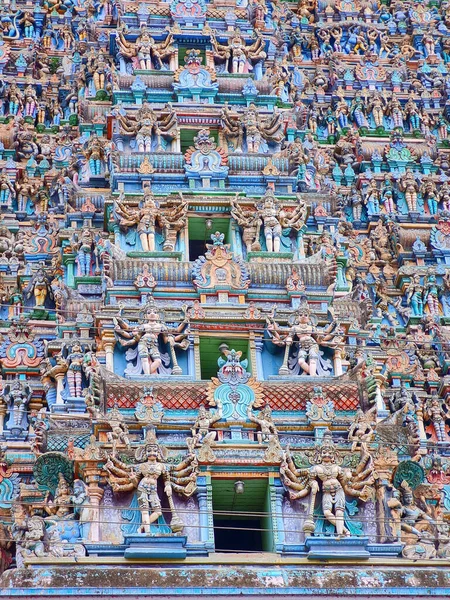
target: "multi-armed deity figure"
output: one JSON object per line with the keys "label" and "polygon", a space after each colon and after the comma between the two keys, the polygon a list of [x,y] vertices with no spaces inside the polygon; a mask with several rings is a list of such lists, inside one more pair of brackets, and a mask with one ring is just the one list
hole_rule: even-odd
{"label": "multi-armed deity figure", "polygon": [[178,235],[183,228],[187,226],[187,221],[188,201],[184,199],[182,194],[181,192],[176,196],[170,196],[166,198],[161,218],[163,226],[163,234],[164,238],[163,245],[163,251],[174,251],[176,244]]}
{"label": "multi-armed deity figure", "polygon": [[273,144],[278,148],[284,138],[284,125],[281,113],[274,110],[272,115],[265,119],[261,117],[255,105],[252,102],[242,115],[232,112],[226,104],[222,110],[221,118],[222,126],[222,134],[231,151],[242,152],[244,148],[244,141],[248,153],[268,152],[267,144]]}
{"label": "multi-armed deity figure", "polygon": [[351,534],[345,525],[346,494],[358,498],[362,501],[367,501],[371,496],[371,487],[374,481],[374,471],[372,458],[368,452],[365,443],[361,444],[359,464],[353,470],[341,467],[342,458],[332,439],[331,432],[325,432],[323,438],[317,446],[313,456],[310,460],[311,467],[303,469],[297,469],[288,446],[280,467],[280,473],[284,484],[288,490],[291,501],[310,495],[310,501],[308,515],[303,527],[305,533],[314,534],[315,530],[314,516],[316,495],[321,494],[321,506],[323,515],[327,521],[334,525],[338,537]]}
{"label": "multi-armed deity figure", "polygon": [[215,33],[211,33],[211,41],[214,51],[215,59],[219,62],[225,62],[225,69],[232,73],[247,73],[253,70],[252,62],[261,61],[267,56],[264,50],[265,43],[260,33],[256,29],[256,41],[248,47],[238,28],[229,39],[227,45],[223,45],[217,42]]}
{"label": "multi-armed deity figure", "polygon": [[116,336],[123,347],[137,346],[134,356],[140,361],[141,371],[146,375],[154,375],[161,373],[161,369],[170,363],[170,359],[163,365],[162,347],[168,344],[172,366],[171,374],[181,374],[181,369],[178,364],[175,351],[176,347],[185,350],[189,347],[188,332],[189,322],[186,317],[175,330],[169,329],[160,314],[154,303],[149,303],[145,309],[139,324],[131,324],[118,316],[114,318]]}
{"label": "multi-armed deity figure", "polygon": [[[300,369],[304,374],[312,376],[331,374],[331,361],[323,357],[319,346],[335,349],[344,346],[343,334],[339,322],[333,321],[323,329],[318,328],[317,322],[304,298],[301,305],[292,315],[288,327],[282,327],[275,321],[273,313],[267,317],[267,329],[273,343],[278,346],[285,346],[285,351],[283,363],[279,370],[279,375],[289,375],[297,373]],[[292,358],[289,356],[293,347]]]}
{"label": "multi-armed deity figure", "polygon": [[260,246],[259,239],[259,234],[262,227],[266,244],[266,248],[268,252],[280,252],[283,230],[292,229],[298,231],[304,227],[307,216],[307,206],[301,198],[298,204],[290,213],[282,209],[272,190],[269,188],[254,209],[249,211],[241,208],[236,199],[233,203],[232,215],[244,230],[243,237],[245,243],[248,251],[256,247]]}
{"label": "multi-armed deity figure", "polygon": [[162,505],[160,496],[158,492],[158,480],[162,479],[171,514],[170,526],[173,532],[180,532],[183,528],[183,523],[176,512],[172,496],[173,489],[187,499],[196,491],[197,461],[195,454],[190,453],[183,461],[176,465],[167,463],[167,450],[158,443],[154,430],[150,430],[144,444],[136,449],[135,456],[137,464],[124,463],[113,455],[105,465],[109,482],[115,492],[133,491],[137,487],[137,499],[141,513],[142,523],[140,531],[147,534],[152,534],[152,524],[156,524],[162,515]]}
{"label": "multi-armed deity figure", "polygon": [[125,114],[118,113],[117,118],[120,128],[122,134],[134,137],[138,152],[162,151],[169,149],[163,147],[163,139],[167,145],[176,140],[179,134],[176,116],[173,110],[168,110],[167,114],[162,114],[158,117],[148,103],[144,103],[142,107],[133,115],[129,113]]}
{"label": "multi-armed deity figure", "polygon": [[[151,252],[155,251],[155,244],[156,224],[162,225],[161,217],[159,211],[159,205],[155,200],[150,188],[146,186],[142,203],[141,208],[131,208],[124,203],[123,196],[116,200],[115,207],[116,217],[121,227],[127,228],[137,226],[137,233],[140,239],[143,251],[147,252]],[[130,244],[131,238],[127,236]]]}
{"label": "multi-armed deity figure", "polygon": [[176,50],[171,44],[173,40],[173,34],[169,33],[164,41],[160,43],[156,43],[146,28],[144,27],[134,43],[128,42],[125,37],[123,31],[120,30],[116,40],[119,51],[119,57],[124,57],[131,60],[136,57],[140,70],[162,69],[165,61],[175,55]]}

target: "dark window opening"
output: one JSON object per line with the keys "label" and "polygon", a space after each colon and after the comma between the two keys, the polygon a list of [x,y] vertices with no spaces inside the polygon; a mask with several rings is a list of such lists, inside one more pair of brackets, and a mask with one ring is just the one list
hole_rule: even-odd
{"label": "dark window opening", "polygon": [[230,223],[228,218],[207,215],[203,218],[194,217],[189,219],[188,223],[189,243],[189,261],[194,261],[200,256],[204,255],[207,250],[206,245],[212,243],[210,236],[216,232],[224,233],[224,243],[228,243],[228,238]]}
{"label": "dark window opening", "polygon": [[232,478],[226,479],[218,479],[214,478],[211,480],[212,488],[213,519],[215,552],[274,552],[274,540],[268,479],[260,474],[260,476],[247,479],[239,480],[239,487],[235,486],[238,482]]}
{"label": "dark window opening", "polygon": [[206,251],[206,242],[203,240],[189,240],[189,255],[190,261],[194,261],[200,256],[204,255]]}
{"label": "dark window opening", "polygon": [[[258,519],[218,519],[214,518],[215,552],[225,552],[248,551],[259,552],[263,551],[263,545],[261,531],[261,521]],[[240,530],[245,529],[245,531]]]}

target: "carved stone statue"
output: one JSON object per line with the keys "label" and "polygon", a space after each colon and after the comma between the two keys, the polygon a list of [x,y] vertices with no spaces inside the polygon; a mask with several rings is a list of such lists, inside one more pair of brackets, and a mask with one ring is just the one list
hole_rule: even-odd
{"label": "carved stone statue", "polygon": [[145,309],[139,324],[132,324],[117,316],[114,320],[116,337],[123,347],[137,346],[137,356],[142,368],[142,372],[146,375],[155,375],[159,373],[163,364],[161,353],[161,344],[168,344],[172,366],[172,374],[181,374],[181,369],[177,362],[175,347],[185,350],[189,347],[188,332],[189,321],[186,317],[175,330],[169,329],[161,317],[155,304],[150,302]]}
{"label": "carved stone statue", "polygon": [[210,445],[216,439],[217,432],[211,429],[212,425],[222,418],[222,408],[220,404],[217,410],[213,415],[204,405],[200,405],[197,418],[191,429],[192,437],[186,440],[188,447],[191,452],[197,447],[205,443]]}
{"label": "carved stone statue", "polygon": [[257,30],[255,30],[256,36],[256,41],[252,44],[247,46],[245,41],[241,34],[239,29],[236,29],[233,34],[228,40],[227,45],[223,45],[217,42],[216,36],[215,32],[211,32],[211,40],[217,62],[224,61],[227,67],[229,62],[229,73],[247,73],[253,69],[252,61],[263,60],[266,56],[264,49],[264,40]]}
{"label": "carved stone statue", "polygon": [[312,376],[316,376],[319,365],[321,373],[330,372],[331,366],[328,361],[322,358],[318,346],[324,346],[337,349],[343,342],[339,324],[335,320],[322,330],[317,327],[312,317],[307,303],[303,302],[301,307],[294,312],[289,327],[281,327],[270,314],[267,318],[267,329],[274,344],[285,347],[285,351],[283,363],[279,371],[279,375],[287,375],[292,373],[288,365],[289,354],[293,346],[295,351],[296,361],[303,373]]}
{"label": "carved stone statue", "polygon": [[401,484],[400,490],[392,499],[388,501],[388,505],[391,511],[391,526],[394,536],[405,543],[402,553],[405,558],[415,559],[420,558],[434,558],[436,554],[433,531],[436,522],[430,515],[419,507],[415,502],[413,492],[408,482],[404,480]]}
{"label": "carved stone statue", "polygon": [[359,463],[354,470],[346,469],[340,466],[341,457],[334,443],[330,432],[326,432],[322,440],[317,446],[309,468],[298,469],[295,465],[288,446],[280,468],[280,474],[284,484],[288,489],[291,500],[301,498],[310,495],[310,502],[308,516],[303,528],[306,533],[313,534],[315,530],[314,515],[315,499],[317,495],[321,493],[321,502],[324,518],[335,526],[337,537],[350,534],[344,523],[345,501],[346,494],[356,497],[363,501],[367,501],[371,496],[374,479],[373,472],[373,462],[365,444],[361,444]]}
{"label": "carved stone statue", "polygon": [[146,188],[141,208],[136,209],[130,207],[124,203],[122,199],[117,199],[115,205],[116,217],[121,227],[127,228],[137,226],[137,233],[140,239],[143,251],[146,252],[151,252],[155,251],[155,244],[156,224],[162,225],[161,216],[159,210],[159,205],[155,200],[150,188]]}
{"label": "carved stone statue", "polygon": [[107,432],[107,438],[110,443],[112,443],[112,456],[115,458],[118,444],[123,444],[128,448],[132,447],[128,436],[129,432],[125,419],[116,406],[105,415],[105,419],[112,431]]}
{"label": "carved stone statue", "polygon": [[158,480],[162,478],[165,493],[167,498],[172,516],[170,526],[173,532],[181,532],[184,525],[176,512],[172,497],[173,490],[188,498],[196,491],[197,461],[195,455],[189,454],[182,462],[175,466],[167,463],[167,451],[158,443],[154,430],[148,434],[144,444],[135,451],[136,464],[129,464],[122,462],[112,455],[105,465],[108,476],[108,480],[115,492],[130,491],[137,488],[137,497],[142,519],[141,532],[148,534],[152,533],[152,524],[157,522],[162,515],[161,499],[157,488]]}
{"label": "carved stone statue", "polygon": [[140,109],[134,114],[124,114],[118,113],[117,118],[120,127],[121,133],[134,137],[135,139],[138,152],[143,152],[162,151],[169,148],[163,148],[163,139],[169,144],[178,137],[179,134],[176,115],[171,108],[165,116],[161,111],[159,118],[148,103],[144,103]]}
{"label": "carved stone statue", "polygon": [[259,444],[270,442],[272,438],[278,439],[278,432],[275,424],[273,421],[271,409],[269,405],[264,406],[257,416],[254,414],[250,405],[248,406],[248,418],[259,426],[259,431],[256,433]]}
{"label": "carved stone statue", "polygon": [[5,426],[5,430],[15,437],[26,437],[28,426],[28,406],[31,399],[32,391],[29,385],[24,381],[17,379],[14,382],[6,384],[3,389],[3,399],[6,405],[8,417]]}
{"label": "carved stone statue", "polygon": [[127,41],[122,30],[120,31],[116,39],[120,55],[129,59],[137,58],[139,70],[149,71],[153,69],[161,69],[165,60],[171,58],[176,52],[176,48],[171,45],[173,38],[173,33],[168,33],[164,42],[156,43],[146,28],[142,28],[139,35],[134,43]]}
{"label": "carved stone statue", "polygon": [[448,419],[450,415],[449,409],[445,401],[437,396],[432,396],[427,399],[423,406],[423,414],[424,418],[429,420],[433,425],[438,442],[446,442],[450,439],[446,430],[446,419]]}
{"label": "carved stone statue", "polygon": [[67,362],[68,368],[66,374],[69,389],[70,397],[82,397],[82,371],[84,354],[79,343],[74,343],[67,356]]}
{"label": "carved stone statue", "polygon": [[47,297],[53,301],[53,291],[48,277],[44,268],[39,268],[32,277],[28,285],[23,292],[26,299],[31,299],[34,295],[35,305],[36,308],[44,308]]}

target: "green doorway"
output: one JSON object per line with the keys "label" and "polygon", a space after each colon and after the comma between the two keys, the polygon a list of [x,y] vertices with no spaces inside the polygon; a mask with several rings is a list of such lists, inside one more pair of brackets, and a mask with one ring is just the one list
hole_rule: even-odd
{"label": "green doorway", "polygon": [[245,479],[212,479],[213,520],[214,524],[215,552],[273,552],[274,545],[269,493],[268,478],[262,477]]}

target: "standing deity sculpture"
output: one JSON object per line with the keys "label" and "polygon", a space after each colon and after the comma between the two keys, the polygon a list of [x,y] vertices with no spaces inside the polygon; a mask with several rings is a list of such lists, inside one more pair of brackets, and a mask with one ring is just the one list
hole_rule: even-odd
{"label": "standing deity sculpture", "polygon": [[149,71],[153,69],[162,69],[167,59],[171,59],[176,53],[175,47],[171,45],[173,40],[173,33],[168,33],[165,40],[157,44],[148,31],[144,26],[134,43],[127,41],[123,31],[119,31],[116,40],[119,52],[119,58],[124,57],[130,59],[137,58],[138,66],[139,70]]}
{"label": "standing deity sculpture", "polygon": [[3,399],[7,409],[7,418],[4,429],[14,436],[23,437],[26,435],[28,427],[28,407],[31,399],[32,391],[26,381],[16,379],[14,382],[6,384],[3,388]]}
{"label": "standing deity sculpture", "polygon": [[247,413],[249,420],[258,425],[259,429],[256,433],[257,440],[259,444],[268,443],[274,438],[278,441],[278,432],[272,416],[272,412],[269,405],[264,406],[257,415],[254,414],[251,405],[249,405]]}
{"label": "standing deity sculpture", "polygon": [[79,343],[75,343],[70,349],[66,359],[68,367],[66,374],[70,396],[79,398],[82,397],[82,380],[83,372],[82,374],[84,354]]}
{"label": "standing deity sculpture", "polygon": [[440,314],[439,289],[435,273],[430,270],[426,276],[425,275],[424,282],[423,301],[424,307],[428,308],[430,314],[435,316]]}
{"label": "standing deity sculpture", "polygon": [[93,253],[94,240],[92,231],[88,228],[83,228],[80,234],[74,233],[72,240],[72,249],[76,252],[77,272],[78,276],[82,277],[86,277],[90,275],[91,271],[92,251]]}
{"label": "standing deity sculpture", "polygon": [[300,469],[295,466],[294,460],[288,446],[280,467],[280,474],[283,482],[288,491],[291,501],[310,495],[308,515],[303,527],[304,532],[314,536],[316,525],[314,521],[315,497],[321,494],[321,506],[324,518],[335,527],[336,537],[349,536],[350,532],[345,526],[346,494],[357,498],[364,502],[371,498],[374,479],[373,460],[366,448],[366,444],[361,444],[359,462],[355,469],[344,468],[340,465],[342,458],[332,439],[331,432],[325,432],[323,438],[317,446],[314,455],[310,460],[312,467]]}
{"label": "standing deity sculpture", "polygon": [[162,247],[163,251],[173,252],[175,249],[179,233],[186,227],[187,221],[188,201],[184,199],[182,194],[180,191],[177,196],[171,196],[167,197],[164,203],[161,219],[164,239]]}
{"label": "standing deity sculpture", "polygon": [[227,144],[229,144],[229,150],[234,149],[235,152],[243,152],[245,142],[247,153],[267,153],[269,144],[275,145],[278,149],[284,138],[284,127],[283,118],[281,112],[275,109],[270,117],[264,118],[260,115],[254,103],[252,103],[244,111],[242,115],[232,114],[226,105],[222,111],[222,119],[223,135]]}
{"label": "standing deity sculpture", "polygon": [[243,228],[244,232],[243,237],[245,243],[248,251],[254,248],[260,247],[259,235],[262,228],[267,252],[280,252],[281,246],[281,240],[284,230],[293,228],[292,229],[297,232],[303,228],[305,224],[307,216],[307,207],[304,201],[300,197],[298,205],[289,213],[282,209],[272,190],[269,188],[259,202],[253,211],[245,210],[238,204],[237,200],[233,201],[232,215]]}
{"label": "standing deity sculpture", "polygon": [[245,209],[239,205],[236,194],[236,198],[231,201],[231,215],[240,227],[242,227],[243,233],[242,237],[247,253],[253,251],[261,251],[261,245],[259,240],[261,227],[261,219],[259,213],[255,211],[255,207],[249,209]]}
{"label": "standing deity sculpture", "polygon": [[386,96],[376,91],[371,98],[369,102],[369,106],[368,111],[372,115],[374,122],[376,128],[384,128],[384,119],[386,111],[387,105],[387,101]]}
{"label": "standing deity sculpture", "polygon": [[407,169],[405,173],[400,177],[398,184],[400,190],[404,192],[405,198],[409,212],[417,212],[417,201],[419,186],[411,169]]}
{"label": "standing deity sculpture", "polygon": [[123,197],[117,199],[115,203],[115,214],[120,226],[126,228],[137,226],[137,232],[144,252],[155,252],[155,242],[156,228],[157,224],[161,226],[163,225],[159,209],[159,205],[156,201],[150,188],[147,187],[144,191],[144,197],[140,208],[132,208],[125,204]]}
{"label": "standing deity sculpture", "polygon": [[317,326],[306,301],[303,300],[300,307],[292,314],[288,327],[281,327],[274,319],[273,315],[267,316],[267,330],[274,344],[285,348],[283,363],[279,370],[279,375],[290,375],[301,372],[309,376],[324,375],[330,374],[332,369],[331,361],[323,356],[320,346],[336,349],[343,345],[343,335],[339,322],[333,321],[322,330]]}
{"label": "standing deity sculpture", "polygon": [[7,209],[12,209],[12,201],[16,196],[16,192],[13,185],[10,180],[10,178],[5,169],[3,169],[0,175],[0,204]]}
{"label": "standing deity sculpture", "polygon": [[450,410],[446,402],[437,396],[431,396],[423,403],[423,416],[425,419],[430,421],[434,428],[436,436],[438,442],[448,442],[450,438],[447,433],[446,420],[448,420],[450,416]]}
{"label": "standing deity sculpture", "polygon": [[372,179],[367,187],[365,191],[365,199],[367,211],[367,215],[370,217],[379,214],[380,210],[380,193],[378,189],[376,180]]}
{"label": "standing deity sculpture", "polygon": [[255,29],[256,37],[256,41],[247,47],[245,40],[241,35],[240,30],[236,29],[228,40],[227,45],[223,45],[217,42],[215,33],[211,31],[211,41],[214,51],[216,60],[220,62],[225,62],[225,70],[231,73],[241,74],[250,72],[253,68],[253,62],[257,61],[261,61],[266,58],[266,54],[264,50],[264,40],[259,32]]}
{"label": "standing deity sculpture", "polygon": [[173,110],[169,109],[165,117],[162,112],[158,117],[148,103],[144,103],[135,114],[125,113],[127,114],[118,113],[117,118],[121,133],[134,138],[137,151],[149,153],[153,151],[159,152],[169,149],[164,147],[164,144],[169,145],[178,138],[179,133],[178,129],[176,116]]}
{"label": "standing deity sculpture", "polygon": [[84,154],[88,161],[89,166],[92,177],[97,177],[101,175],[103,167],[105,163],[106,155],[105,148],[106,144],[106,140],[102,139],[97,136],[92,136],[88,141],[86,145],[86,150],[84,150]]}
{"label": "standing deity sculpture", "polygon": [[[171,374],[181,374],[181,369],[178,365],[175,348],[186,350],[189,346],[188,334],[189,322],[186,317],[176,329],[170,329],[161,317],[155,304],[151,303],[146,306],[138,324],[131,323],[118,316],[114,318],[116,338],[124,348],[135,346],[135,350],[127,353],[131,359],[137,359],[137,364],[132,374],[153,375],[167,373],[170,363],[172,363]],[[168,355],[164,351],[164,347],[168,347]]]}
{"label": "standing deity sculpture", "polygon": [[194,454],[190,453],[183,461],[176,465],[167,463],[167,450],[158,443],[154,430],[148,433],[144,444],[136,449],[135,455],[136,463],[132,464],[123,462],[112,455],[105,465],[108,480],[114,492],[120,492],[137,490],[137,499],[141,516],[140,532],[146,534],[159,533],[157,527],[162,516],[162,501],[158,488],[158,481],[162,480],[171,515],[170,529],[174,532],[181,532],[184,527],[183,521],[177,515],[171,492],[175,491],[187,498],[191,497],[196,490],[197,468],[197,460]]}
{"label": "standing deity sculpture", "polygon": [[88,54],[88,59],[86,67],[90,79],[92,79],[95,93],[94,94],[100,91],[107,91],[110,84],[111,72],[111,62],[109,57],[102,52],[98,53],[92,50],[92,52]]}
{"label": "standing deity sculpture", "polygon": [[421,277],[419,273],[415,273],[412,277],[410,282],[406,290],[406,304],[411,308],[412,312],[412,316],[422,316],[423,312],[424,302],[423,303],[424,295],[424,289],[421,283]]}
{"label": "standing deity sculpture", "polygon": [[35,204],[35,197],[39,187],[37,184],[33,184],[25,173],[20,180],[16,182],[17,208],[18,212],[25,213],[29,207],[28,204],[30,202],[32,206]]}

